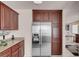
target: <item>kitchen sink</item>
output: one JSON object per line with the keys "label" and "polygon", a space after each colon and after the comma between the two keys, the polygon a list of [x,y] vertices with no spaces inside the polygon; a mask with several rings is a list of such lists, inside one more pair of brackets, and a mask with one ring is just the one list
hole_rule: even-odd
{"label": "kitchen sink", "polygon": [[7,41],[5,40],[0,40],[0,46],[6,46],[7,45]]}

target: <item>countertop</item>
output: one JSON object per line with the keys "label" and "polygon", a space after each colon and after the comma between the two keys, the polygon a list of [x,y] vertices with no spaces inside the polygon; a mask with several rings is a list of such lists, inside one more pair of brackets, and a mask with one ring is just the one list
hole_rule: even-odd
{"label": "countertop", "polygon": [[68,51],[69,50],[74,56],[79,56],[79,43],[71,42],[72,43],[67,43],[66,47]]}
{"label": "countertop", "polygon": [[4,51],[5,50],[18,43],[22,41],[23,40],[25,39],[22,37],[15,37],[15,39],[14,40],[8,39],[4,39],[7,40],[7,45],[5,46],[0,46],[0,52]]}
{"label": "countertop", "polygon": [[65,45],[78,45],[79,47],[79,43],[73,42],[69,42]]}

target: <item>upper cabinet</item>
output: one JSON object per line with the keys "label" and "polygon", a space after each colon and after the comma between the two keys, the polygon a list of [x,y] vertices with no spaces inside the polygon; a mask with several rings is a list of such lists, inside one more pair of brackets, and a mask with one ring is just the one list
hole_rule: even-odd
{"label": "upper cabinet", "polygon": [[10,18],[11,24],[11,29],[15,29],[14,30],[16,29],[17,31],[18,27],[18,14],[13,11],[11,11],[11,20]]}
{"label": "upper cabinet", "polygon": [[40,22],[42,17],[41,12],[38,10],[39,11],[33,10],[33,21]]}
{"label": "upper cabinet", "polygon": [[48,16],[49,14],[47,10],[33,10],[33,21],[38,22],[48,22],[49,21],[48,17],[49,18]]}
{"label": "upper cabinet", "polygon": [[6,5],[4,3],[0,2],[0,30],[17,30],[18,28],[18,13],[16,12]]}

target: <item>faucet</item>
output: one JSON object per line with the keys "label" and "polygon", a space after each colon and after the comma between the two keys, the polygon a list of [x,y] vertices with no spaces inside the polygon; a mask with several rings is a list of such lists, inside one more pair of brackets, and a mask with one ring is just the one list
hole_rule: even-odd
{"label": "faucet", "polygon": [[5,35],[3,35],[3,41],[5,39]]}

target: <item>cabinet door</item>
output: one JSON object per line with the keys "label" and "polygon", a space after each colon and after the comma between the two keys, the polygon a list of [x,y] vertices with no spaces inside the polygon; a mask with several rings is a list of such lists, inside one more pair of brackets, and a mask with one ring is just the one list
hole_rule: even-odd
{"label": "cabinet door", "polygon": [[1,29],[8,30],[6,29],[10,29],[10,9],[5,6],[6,5],[1,4]]}
{"label": "cabinet door", "polygon": [[1,4],[1,24],[0,28],[3,30],[17,30],[18,28],[18,13],[17,13],[4,4],[2,2]]}
{"label": "cabinet door", "polygon": [[19,51],[17,50],[12,53],[12,57],[19,57]]}
{"label": "cabinet door", "polygon": [[24,40],[20,42],[19,45],[19,57],[23,57],[24,55]]}
{"label": "cabinet door", "polygon": [[48,11],[44,10],[33,10],[33,21],[38,22],[49,22],[49,18],[48,20],[49,16],[48,13],[49,15]]}
{"label": "cabinet door", "polygon": [[42,15],[43,15],[41,11],[39,10],[33,10],[33,21],[36,22],[40,22],[42,19]]}
{"label": "cabinet door", "polygon": [[45,22],[49,22],[49,11],[45,10],[42,10],[41,14],[42,12],[42,20],[40,21]]}
{"label": "cabinet door", "polygon": [[75,42],[78,43],[79,43],[79,34],[75,34],[76,39]]}
{"label": "cabinet door", "polygon": [[60,44],[62,43],[58,42],[52,42],[53,47],[52,45],[53,50],[52,48],[52,54],[55,55],[60,55],[61,53],[61,45]]}
{"label": "cabinet door", "polygon": [[19,50],[18,52],[19,47],[19,43],[16,44],[11,47],[12,49],[12,57],[18,57],[19,55]]}
{"label": "cabinet door", "polygon": [[9,48],[4,51],[0,53],[0,57],[11,57],[11,48]]}
{"label": "cabinet door", "polygon": [[19,57],[23,57],[24,55],[24,46],[21,46],[19,49]]}
{"label": "cabinet door", "polygon": [[11,29],[13,30],[17,30],[18,28],[18,14],[13,11],[11,11]]}
{"label": "cabinet door", "polygon": [[[63,19],[60,19],[61,14],[60,16],[58,11],[55,12],[50,12],[50,19],[52,23],[52,54],[55,55],[61,54],[62,50],[62,43],[61,39],[62,41],[62,35],[61,37],[62,32],[61,23],[62,25],[61,20]],[[60,31],[60,29],[61,29],[61,30]]]}
{"label": "cabinet door", "polygon": [[18,28],[18,14],[14,12],[14,16],[13,23],[14,26],[13,26],[16,31]]}

